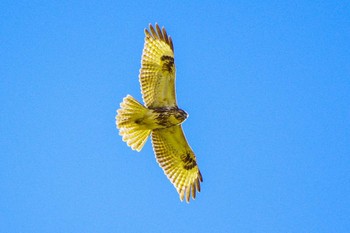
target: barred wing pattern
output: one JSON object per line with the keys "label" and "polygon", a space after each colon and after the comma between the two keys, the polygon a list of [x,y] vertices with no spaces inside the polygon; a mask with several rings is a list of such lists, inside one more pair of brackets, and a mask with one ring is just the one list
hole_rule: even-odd
{"label": "barred wing pattern", "polygon": [[161,30],[157,23],[155,26],[155,30],[151,24],[149,24],[150,30],[145,29],[145,42],[142,57],[139,79],[141,86],[141,90],[146,107],[176,106],[175,85],[175,75],[174,50],[172,40],[167,34],[163,26]]}
{"label": "barred wing pattern", "polygon": [[200,182],[203,182],[202,176],[198,168],[195,156],[186,139],[181,126],[177,125],[169,128],[153,130],[152,133],[152,142],[157,161],[162,168],[165,174],[175,187],[180,196],[180,199],[183,200],[186,194],[186,201],[189,202],[191,195],[193,200],[195,199],[197,190],[200,193]]}

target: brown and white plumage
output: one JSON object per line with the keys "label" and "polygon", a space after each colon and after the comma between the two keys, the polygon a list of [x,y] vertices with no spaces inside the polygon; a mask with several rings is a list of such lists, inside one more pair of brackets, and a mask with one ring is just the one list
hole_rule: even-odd
{"label": "brown and white plumage", "polygon": [[196,158],[186,139],[181,126],[182,122],[187,118],[187,113],[177,107],[175,88],[175,74],[174,51],[172,40],[167,34],[164,28],[160,29],[157,23],[154,28],[151,24],[149,31],[145,28],[145,42],[143,52],[139,79],[145,107],[129,95],[125,97],[123,101],[116,117],[116,123],[123,140],[134,150],[140,151],[144,145],[149,135],[151,134],[153,147],[157,161],[167,177],[173,183],[182,201],[186,196],[186,202],[189,202],[191,195],[194,200],[197,192],[200,192],[200,184],[203,180],[197,165]]}
{"label": "brown and white plumage", "polygon": [[141,90],[146,107],[176,106],[175,83],[175,75],[174,50],[172,40],[167,34],[164,28],[160,29],[157,23],[156,26],[156,31],[151,24],[150,27],[150,32],[145,28],[145,42],[143,52],[139,79],[141,86]]}
{"label": "brown and white plumage", "polygon": [[177,190],[182,201],[186,192],[186,201],[189,202],[190,196],[191,194],[194,200],[196,196],[196,191],[200,192],[200,182],[202,182],[202,177],[197,165],[196,159],[194,154],[187,142],[184,134],[181,125],[177,125],[169,128],[153,130],[152,133],[152,142],[157,161],[164,171],[168,178],[173,184]]}

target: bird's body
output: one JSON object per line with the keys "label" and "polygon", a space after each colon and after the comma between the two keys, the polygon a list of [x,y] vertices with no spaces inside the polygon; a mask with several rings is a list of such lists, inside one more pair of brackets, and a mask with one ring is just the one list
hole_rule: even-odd
{"label": "bird's body", "polygon": [[160,29],[156,23],[156,30],[150,24],[150,32],[145,29],[145,44],[142,56],[142,62],[139,78],[145,106],[144,106],[128,94],[120,105],[121,108],[117,111],[116,122],[120,134],[125,142],[134,150],[140,151],[151,134],[153,146],[157,161],[164,171],[166,175],[176,188],[182,201],[186,193],[186,200],[188,203],[191,195],[194,200],[196,195],[196,191],[200,192],[200,182],[202,182],[202,176],[198,168],[195,156],[186,139],[181,126],[188,116],[188,114],[177,106],[175,92],[175,74],[174,51],[172,40],[167,34],[164,28]]}

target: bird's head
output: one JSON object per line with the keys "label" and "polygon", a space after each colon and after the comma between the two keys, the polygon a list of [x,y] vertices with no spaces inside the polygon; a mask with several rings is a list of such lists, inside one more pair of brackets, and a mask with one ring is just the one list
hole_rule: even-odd
{"label": "bird's head", "polygon": [[185,111],[181,109],[177,109],[177,112],[176,110],[175,115],[176,119],[177,119],[181,122],[185,121],[186,120],[188,116],[187,112],[185,112]]}

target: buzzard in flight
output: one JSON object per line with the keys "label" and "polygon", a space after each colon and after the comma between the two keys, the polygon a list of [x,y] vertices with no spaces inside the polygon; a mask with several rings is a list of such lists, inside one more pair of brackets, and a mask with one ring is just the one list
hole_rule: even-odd
{"label": "buzzard in flight", "polygon": [[203,180],[197,165],[196,158],[184,135],[181,125],[189,115],[186,112],[178,107],[176,102],[175,85],[175,74],[174,49],[171,37],[167,35],[165,28],[160,29],[157,23],[154,28],[150,23],[149,30],[145,29],[145,42],[143,50],[139,80],[144,103],[144,106],[128,94],[124,99],[117,111],[116,122],[117,127],[122,138],[133,150],[140,151],[146,142],[149,135],[151,135],[153,147],[156,159],[165,174],[175,187],[182,202],[185,197],[188,203],[191,195],[195,200],[197,190],[200,193],[200,184]]}

